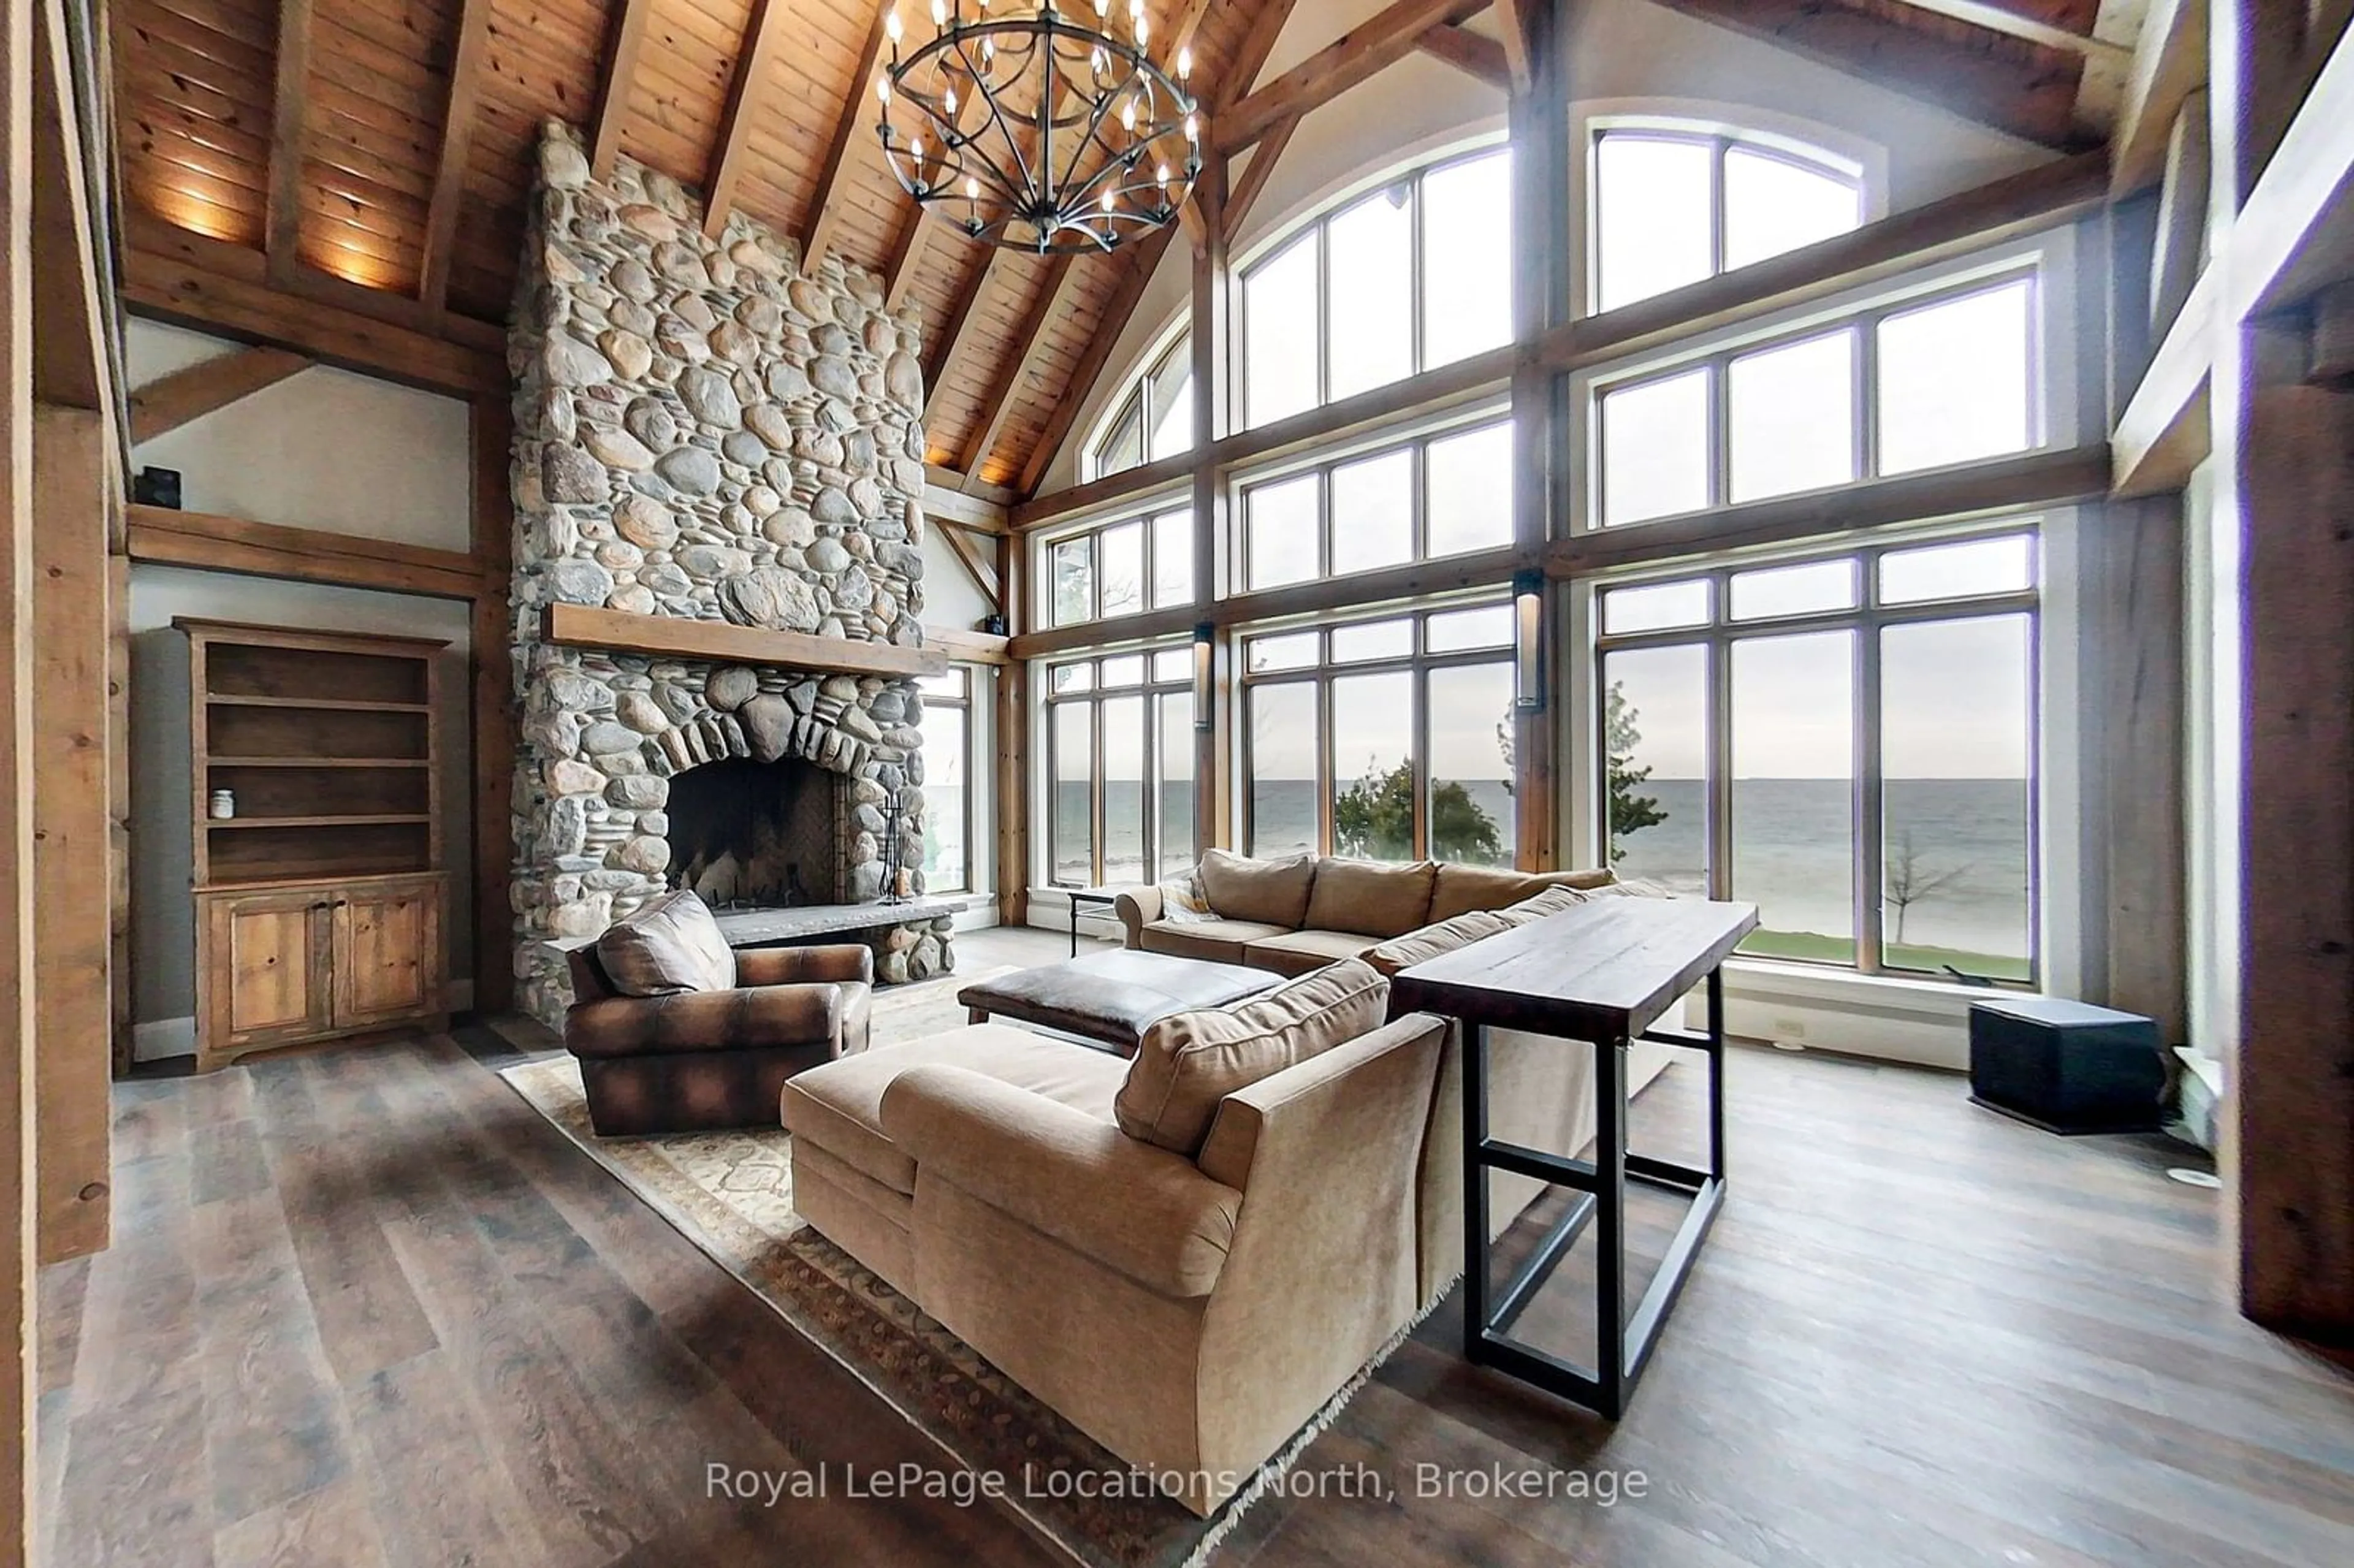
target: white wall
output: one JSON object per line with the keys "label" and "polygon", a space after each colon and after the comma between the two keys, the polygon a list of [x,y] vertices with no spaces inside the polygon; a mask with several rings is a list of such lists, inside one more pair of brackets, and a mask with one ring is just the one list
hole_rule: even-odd
{"label": "white wall", "polygon": [[[1571,51],[1573,112],[1597,101],[1687,100],[1819,123],[1888,151],[1891,210],[1898,210],[1965,190],[2050,158],[2050,151],[1957,117],[1927,102],[1643,0],[1592,0],[1578,9]],[[1458,69],[1417,54],[1306,116],[1234,249],[1241,256],[1357,179],[1502,125],[1503,96]],[[1186,308],[1191,270],[1186,246],[1172,244],[1134,314],[1123,327],[1109,365],[1041,488],[1050,493],[1078,482],[1078,455],[1113,398],[1137,372],[1145,354]],[[1306,0],[1294,12],[1258,80],[1263,84],[1384,8],[1387,0]]]}
{"label": "white wall", "polygon": [[[142,1058],[193,1052],[194,957],[187,642],[170,624],[176,616],[439,638],[451,643],[440,662],[444,705],[441,787],[448,821],[442,863],[452,872],[449,926],[454,1000],[465,1002],[473,975],[469,607],[458,601],[302,584],[139,564],[130,577],[133,1019]],[[327,367],[314,367],[134,449],[132,465],[179,469],[187,509],[455,550],[470,548],[472,475],[468,408],[465,403]],[[129,381],[136,387],[182,366],[236,350],[237,344],[135,319],[127,332]]]}
{"label": "white wall", "polygon": [[2243,879],[2239,825],[2243,821],[2242,735],[2242,553],[2237,516],[2219,514],[2211,460],[2194,470],[2184,497],[2186,722],[2184,726],[2188,930],[2186,994],[2190,1044],[2202,1056],[2223,1061],[2236,1059],[2240,1005]]}
{"label": "white wall", "polygon": [[[464,402],[331,367],[315,366],[134,449],[133,465],[180,470],[186,509],[461,551],[471,546],[470,410]],[[175,327],[133,319],[128,335],[129,376],[134,387],[186,366],[238,350],[239,344]]]}

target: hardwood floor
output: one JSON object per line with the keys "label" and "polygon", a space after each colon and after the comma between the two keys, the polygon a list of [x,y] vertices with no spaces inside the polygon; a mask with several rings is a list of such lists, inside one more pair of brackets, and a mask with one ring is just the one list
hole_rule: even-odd
{"label": "hardwood floor", "polygon": [[[474,1027],[367,1048],[270,1057],[207,1077],[143,1079],[117,1086],[116,1245],[42,1277],[42,1505],[55,1564],[583,1565],[1031,1563],[1045,1554],[987,1504],[708,1499],[705,1466],[840,1472],[931,1460],[925,1442],[536,1116],[487,1069],[514,1054],[497,1033]],[[1627,1421],[1615,1428],[1464,1366],[1444,1308],[1320,1437],[1293,1474],[1336,1494],[1367,1466],[1388,1496],[1270,1499],[1246,1515],[1216,1561],[1261,1568],[1368,1563],[1758,1565],[2123,1564],[2318,1568],[2354,1561],[2354,1380],[2235,1316],[2224,1294],[2215,1195],[2163,1179],[2190,1152],[2153,1139],[2057,1139],[1970,1107],[1951,1076],[1815,1057],[1742,1051],[1731,1064],[1731,1196]],[[1637,1145],[1670,1153],[1691,1129],[1687,1070],[1638,1102]],[[1568,1270],[1522,1321],[1526,1337],[1575,1351],[1577,1282]],[[1062,939],[1027,931],[960,938],[966,964],[1044,962]],[[1553,1498],[1494,1495],[1491,1467],[1552,1485]],[[1586,1499],[1606,1476],[1625,1492],[1607,1507]],[[1417,1486],[1454,1472],[1453,1496]]]}

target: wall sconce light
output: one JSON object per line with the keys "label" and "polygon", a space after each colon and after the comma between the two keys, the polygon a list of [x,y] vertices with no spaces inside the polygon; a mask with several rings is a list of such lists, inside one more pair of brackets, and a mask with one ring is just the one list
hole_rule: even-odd
{"label": "wall sconce light", "polygon": [[1546,703],[1543,646],[1543,617],[1545,580],[1543,571],[1532,570],[1516,573],[1513,578],[1515,708],[1522,712],[1542,711]]}
{"label": "wall sconce light", "polygon": [[1214,625],[1208,621],[1196,623],[1193,632],[1193,692],[1194,729],[1207,733],[1214,727],[1212,707],[1214,690]]}

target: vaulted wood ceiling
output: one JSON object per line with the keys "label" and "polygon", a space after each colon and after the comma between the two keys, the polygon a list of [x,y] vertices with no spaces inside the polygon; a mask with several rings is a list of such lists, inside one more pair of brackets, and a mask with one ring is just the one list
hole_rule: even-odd
{"label": "vaulted wood ceiling", "polygon": [[[895,299],[921,306],[933,363],[927,421],[935,461],[991,484],[1034,489],[1160,248],[1066,263],[982,249],[916,212],[873,153],[869,83],[882,31],[876,0],[119,0],[113,11],[117,120],[130,249],[198,264],[238,294],[247,326],[272,297],[331,307],[477,351],[495,348],[513,290],[538,122],[551,115],[584,126],[601,155],[617,150],[885,278]],[[2098,0],[1663,0],[1666,5],[1946,99],[1958,111],[2054,145],[2082,139],[2079,91]],[[1151,0],[1157,39],[1190,38],[1211,103],[1238,100],[1257,74],[1294,0]],[[1494,39],[1460,27],[1458,5],[1425,35],[1427,52],[1500,84],[1506,65]]]}

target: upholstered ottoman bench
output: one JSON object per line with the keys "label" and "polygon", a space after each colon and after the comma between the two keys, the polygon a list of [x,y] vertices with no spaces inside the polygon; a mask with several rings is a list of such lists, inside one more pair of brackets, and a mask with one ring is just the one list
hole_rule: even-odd
{"label": "upholstered ottoman bench", "polygon": [[1275,989],[1285,977],[1267,970],[1138,950],[1119,949],[969,983],[957,995],[974,1024],[1003,1017],[1096,1043],[1124,1056],[1133,1056],[1147,1028],[1161,1019],[1179,1012],[1220,1007]]}

